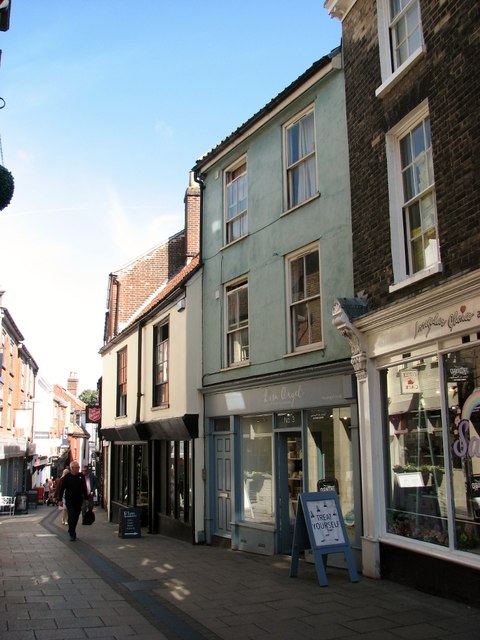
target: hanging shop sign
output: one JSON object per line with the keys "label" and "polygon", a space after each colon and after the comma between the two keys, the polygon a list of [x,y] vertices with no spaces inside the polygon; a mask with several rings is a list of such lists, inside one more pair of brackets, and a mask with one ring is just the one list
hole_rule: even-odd
{"label": "hanging shop sign", "polygon": [[292,552],[290,576],[296,577],[300,553],[311,548],[314,559],[317,575],[321,586],[328,586],[326,567],[328,554],[335,553],[344,553],[351,581],[358,582],[358,576],[356,571],[355,564],[337,494],[336,492],[299,493],[299,499],[295,525]]}

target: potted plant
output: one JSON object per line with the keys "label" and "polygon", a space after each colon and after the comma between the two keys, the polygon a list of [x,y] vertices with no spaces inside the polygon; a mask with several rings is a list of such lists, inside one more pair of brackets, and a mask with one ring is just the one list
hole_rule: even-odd
{"label": "potted plant", "polygon": [[14,190],[14,180],[12,175],[9,170],[4,167],[0,164],[0,210],[5,209],[9,204],[12,198]]}

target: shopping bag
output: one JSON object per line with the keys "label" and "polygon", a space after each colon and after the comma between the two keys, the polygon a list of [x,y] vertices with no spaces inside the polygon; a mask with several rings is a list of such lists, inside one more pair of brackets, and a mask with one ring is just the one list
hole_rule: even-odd
{"label": "shopping bag", "polygon": [[86,511],[86,512],[83,519],[83,524],[88,525],[92,525],[95,521],[95,516],[94,511],[90,509]]}

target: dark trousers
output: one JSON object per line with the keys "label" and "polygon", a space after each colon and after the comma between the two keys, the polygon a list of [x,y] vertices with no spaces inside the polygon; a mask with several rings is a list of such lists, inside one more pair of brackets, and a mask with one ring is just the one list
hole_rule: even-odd
{"label": "dark trousers", "polygon": [[68,532],[71,537],[76,537],[76,529],[81,511],[82,503],[73,503],[67,500],[67,514],[68,528]]}

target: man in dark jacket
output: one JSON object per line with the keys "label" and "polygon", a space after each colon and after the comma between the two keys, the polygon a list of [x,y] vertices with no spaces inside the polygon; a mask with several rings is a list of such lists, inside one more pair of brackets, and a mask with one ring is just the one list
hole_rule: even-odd
{"label": "man in dark jacket", "polygon": [[88,465],[83,465],[82,472],[85,478],[87,488],[88,498],[88,504],[84,504],[82,508],[82,524],[85,524],[85,514],[89,511],[93,510],[95,493],[97,489],[97,479],[95,475]]}
{"label": "man in dark jacket", "polygon": [[84,502],[88,500],[87,488],[84,475],[80,471],[80,467],[78,462],[74,461],[70,463],[70,473],[65,476],[62,481],[61,492],[61,496],[66,504],[68,516],[68,531],[71,541],[76,541],[76,528]]}

